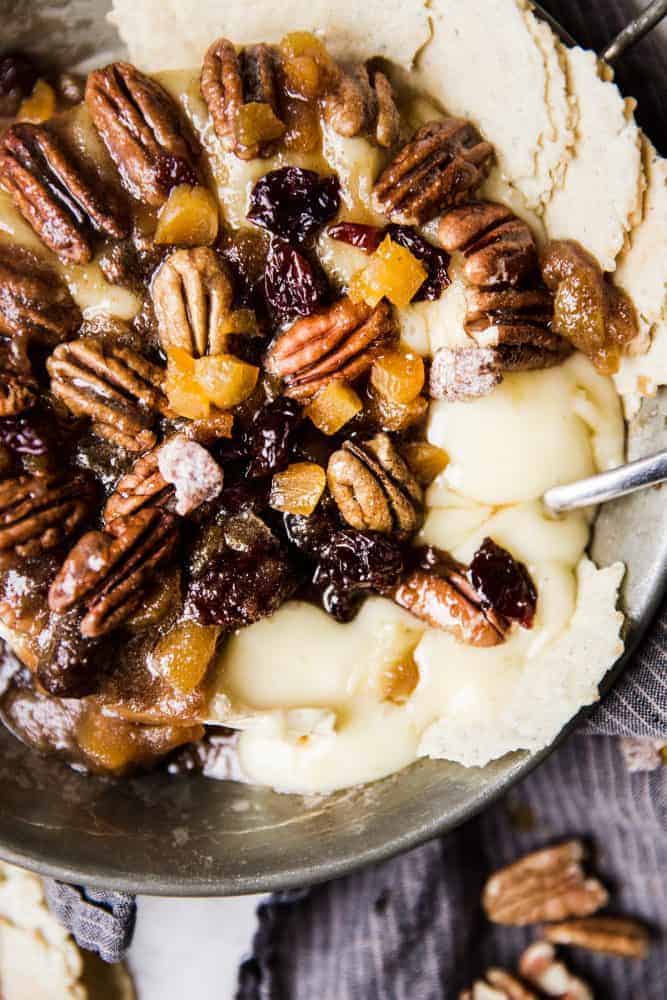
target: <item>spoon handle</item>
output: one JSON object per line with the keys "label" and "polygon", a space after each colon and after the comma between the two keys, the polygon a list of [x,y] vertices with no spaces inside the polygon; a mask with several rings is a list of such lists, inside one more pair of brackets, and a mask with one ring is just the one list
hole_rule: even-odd
{"label": "spoon handle", "polygon": [[667,480],[667,451],[662,451],[654,455],[634,461],[586,479],[549,489],[544,495],[544,503],[555,514],[578,508],[596,505],[663,482]]}

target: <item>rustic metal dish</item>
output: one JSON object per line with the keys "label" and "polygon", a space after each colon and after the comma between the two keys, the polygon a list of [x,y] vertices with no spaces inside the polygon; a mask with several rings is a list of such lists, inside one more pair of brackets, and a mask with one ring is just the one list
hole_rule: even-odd
{"label": "rustic metal dish", "polygon": [[[536,754],[514,753],[479,770],[425,760],[400,773],[365,788],[350,790],[314,801],[232,783],[157,774],[119,783],[80,775],[54,759],[39,757],[0,727],[0,857],[66,881],[153,894],[184,895],[230,895],[299,886],[332,878],[371,862],[377,862],[449,830],[481,810],[544,759],[554,746]],[[667,506],[659,489],[636,494],[605,507],[597,523],[591,555],[602,564],[620,559],[628,565],[622,600],[627,619],[627,652],[604,681],[605,691],[614,682],[649,622],[663,594],[667,568]],[[104,17],[109,4],[103,0],[72,0],[62,3],[0,1],[3,48],[23,48],[68,66],[118,44]],[[667,394],[647,402],[629,429],[629,456],[633,459],[667,447]]]}

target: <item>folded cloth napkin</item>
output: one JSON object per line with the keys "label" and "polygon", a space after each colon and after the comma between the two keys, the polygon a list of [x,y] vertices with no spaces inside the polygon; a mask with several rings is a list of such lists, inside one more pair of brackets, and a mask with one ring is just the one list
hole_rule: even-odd
{"label": "folded cloth napkin", "polygon": [[[240,969],[238,998],[276,1000],[374,1000],[452,998],[492,963],[513,968],[523,947],[534,937],[534,931],[492,926],[484,920],[480,905],[480,891],[490,872],[526,852],[564,838],[582,837],[594,845],[596,869],[612,890],[615,910],[642,918],[657,931],[649,958],[645,962],[576,953],[573,965],[609,1000],[664,1000],[667,980],[667,945],[657,937],[659,928],[667,926],[667,822],[667,767],[636,771],[635,767],[656,764],[655,745],[667,738],[667,603],[621,680],[565,744],[500,803],[455,832],[393,860],[309,891],[275,894],[258,909],[258,925],[251,956]],[[130,941],[136,913],[132,897],[121,893],[98,893],[49,881],[46,892],[51,906],[82,947],[98,952],[107,961],[119,961]],[[625,56],[617,76],[623,89],[639,98],[639,119],[660,150],[667,153],[667,135],[663,115],[663,97],[667,75],[663,41],[655,33]],[[599,51],[640,10],[643,0],[602,0],[586,5],[577,0],[542,0],[544,5],[584,45]]]}

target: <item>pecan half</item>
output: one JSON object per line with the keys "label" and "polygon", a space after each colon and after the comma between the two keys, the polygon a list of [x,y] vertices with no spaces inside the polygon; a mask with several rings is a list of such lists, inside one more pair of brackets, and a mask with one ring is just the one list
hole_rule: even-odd
{"label": "pecan half", "polygon": [[152,428],[158,413],[166,411],[166,399],[161,388],[164,378],[164,371],[130,348],[117,345],[106,346],[103,342],[92,338],[86,338],[59,345],[47,361],[47,367],[51,377],[51,390],[76,416],[89,416],[93,422],[93,430],[101,436],[131,451],[143,451],[153,446],[157,440]]}
{"label": "pecan half", "polygon": [[266,367],[272,373],[285,379],[287,395],[297,398],[307,398],[313,395],[332,379],[354,380],[370,369],[380,348],[396,331],[390,307],[384,300],[373,310],[364,303],[356,303],[348,298],[342,298],[332,306],[299,320],[276,340],[267,354]]}
{"label": "pecan half", "polygon": [[145,508],[129,516],[115,518],[104,531],[92,531],[82,536],[69,554],[49,590],[49,608],[59,614],[82,605],[86,610],[80,628],[82,635],[93,638],[106,634],[121,624],[137,607],[157,568],[171,556],[178,542],[177,522],[174,516],[156,508]]}
{"label": "pecan half", "polygon": [[323,99],[323,115],[326,122],[340,135],[350,138],[364,133],[373,139],[381,146],[388,148],[397,143],[400,127],[400,117],[390,82],[384,74],[378,71],[371,74],[366,66],[361,65],[342,73],[334,90]]}
{"label": "pecan half", "polygon": [[0,141],[0,181],[9,192],[18,208],[46,246],[66,263],[85,264],[92,258],[91,235],[99,233],[116,238],[125,237],[130,229],[117,204],[98,177],[93,176],[90,166],[72,155],[55,135],[44,126],[19,123],[9,128]]}
{"label": "pecan half", "polygon": [[30,376],[13,372],[0,368],[0,417],[15,416],[34,405],[38,398],[39,390],[37,383]]}
{"label": "pecan half", "polygon": [[596,878],[586,878],[581,865],[584,854],[583,846],[580,841],[573,840],[560,845],[532,853],[492,875],[485,885],[482,902],[488,918],[496,923],[520,926],[541,921],[560,921],[571,916],[587,916],[594,913],[608,902],[608,892]]}
{"label": "pecan half", "polygon": [[247,46],[238,52],[232,42],[221,37],[211,45],[205,54],[200,81],[201,93],[209,109],[216,133],[239,158],[245,160],[270,156],[276,149],[276,139],[261,140],[246,144],[239,134],[239,113],[244,105],[259,104],[267,106],[275,117],[277,127],[283,124],[280,113],[280,91],[277,74],[277,53],[272,47],[262,44]]}
{"label": "pecan half", "polygon": [[526,980],[536,987],[547,997],[557,997],[561,1000],[593,1000],[593,992],[587,984],[572,973],[563,962],[557,959],[553,945],[545,941],[538,941],[528,947],[520,958],[519,965],[519,972]]}
{"label": "pecan half", "polygon": [[480,344],[484,346],[503,344],[511,345],[530,344],[548,351],[560,351],[564,356],[570,349],[564,339],[552,331],[553,303],[551,295],[546,288],[524,289],[505,288],[496,290],[472,289],[468,294],[468,310],[465,322],[465,330]]}
{"label": "pecan half", "polygon": [[158,208],[166,201],[171,189],[178,184],[198,184],[199,176],[195,161],[196,152],[191,137],[187,134],[176,104],[161,85],[126,62],[117,62],[89,74],[86,89],[86,103],[98,132],[118,170],[123,185],[134,198]]}
{"label": "pecan half", "polygon": [[602,916],[562,922],[545,927],[543,931],[545,939],[553,943],[583,948],[591,951],[631,958],[646,958],[650,939],[647,929],[636,921],[628,918]]}
{"label": "pecan half", "polygon": [[158,465],[159,446],[139,457],[130,470],[120,478],[102,510],[104,523],[108,524],[117,517],[130,515],[145,507],[166,506],[173,500],[174,494],[173,486],[162,477]]}
{"label": "pecan half", "polygon": [[486,971],[484,981],[480,980],[476,981],[470,989],[462,992],[459,996],[459,1000],[537,1000],[537,995],[532,991],[528,989],[513,975],[503,969],[491,967]]}
{"label": "pecan half", "polygon": [[22,335],[43,345],[52,346],[73,336],[82,321],[82,316],[67,287],[55,272],[30,253],[18,247],[0,244],[0,333],[12,336]]}
{"label": "pecan half", "polygon": [[528,343],[520,344],[501,344],[490,347],[471,346],[454,349],[440,348],[434,356],[429,375],[429,393],[432,398],[453,402],[466,401],[487,395],[503,380],[503,373],[518,371],[530,371],[544,369],[560,363],[569,352],[567,345],[560,345],[554,350]]}
{"label": "pecan half", "polygon": [[332,454],[328,464],[327,477],[329,488],[345,521],[358,530],[369,530],[406,536],[415,532],[421,526],[423,496],[421,488],[386,433],[381,433],[366,442],[346,441],[341,449]]}
{"label": "pecan half", "polygon": [[434,218],[443,210],[456,205],[466,198],[482,183],[490,165],[493,154],[493,147],[483,140],[472,124],[461,119],[449,118],[439,122],[431,122],[419,129],[381,174],[373,189],[374,207],[395,222],[414,225],[424,224]]}
{"label": "pecan half", "polygon": [[160,267],[153,280],[152,295],[161,344],[165,352],[174,347],[182,348],[194,357],[219,354],[225,351],[228,328],[226,321],[232,304],[233,288],[228,269],[212,249],[204,247],[179,250],[171,254]]}
{"label": "pecan half", "polygon": [[450,633],[459,641],[472,646],[487,647],[498,645],[504,640],[503,632],[493,624],[476,601],[476,595],[461,573],[453,573],[449,579],[442,575],[422,569],[415,569],[407,575],[396,590],[393,596],[396,603],[433,627]]}
{"label": "pecan half", "polygon": [[528,225],[505,206],[497,203],[477,201],[461,206],[450,211],[439,221],[438,236],[442,245],[448,252],[461,251],[466,259],[463,273],[470,283],[479,287],[491,287],[496,285],[515,286],[537,275],[539,267],[537,248],[533,235]]}
{"label": "pecan half", "polygon": [[11,563],[14,559],[36,555],[58,545],[73,533],[91,508],[92,496],[90,484],[80,476],[65,480],[57,476],[26,476],[0,481],[0,565]]}

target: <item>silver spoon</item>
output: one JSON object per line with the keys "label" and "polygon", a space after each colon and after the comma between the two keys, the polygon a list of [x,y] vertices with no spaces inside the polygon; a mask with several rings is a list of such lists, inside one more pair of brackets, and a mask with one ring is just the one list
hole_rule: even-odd
{"label": "silver spoon", "polygon": [[663,450],[657,454],[628,463],[586,479],[564,485],[554,487],[546,491],[543,497],[544,504],[555,514],[578,508],[591,506],[612,500],[648,487],[667,481],[667,451]]}

